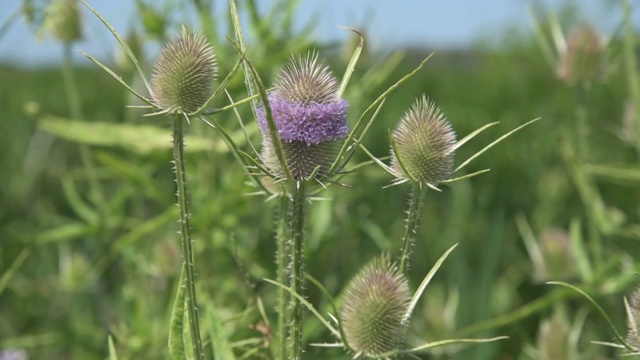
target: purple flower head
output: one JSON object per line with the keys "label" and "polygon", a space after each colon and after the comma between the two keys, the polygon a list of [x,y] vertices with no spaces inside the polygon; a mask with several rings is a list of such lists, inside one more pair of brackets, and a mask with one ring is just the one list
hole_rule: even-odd
{"label": "purple flower head", "polygon": [[[339,140],[347,136],[349,132],[346,118],[348,109],[347,101],[339,97],[337,81],[328,68],[319,63],[317,54],[309,54],[305,57],[292,58],[286,65],[284,69],[277,79],[274,90],[268,97],[273,116],[281,139],[287,142],[300,141],[310,145]],[[269,132],[265,108],[261,106],[258,110],[258,124],[263,134],[268,136]]]}

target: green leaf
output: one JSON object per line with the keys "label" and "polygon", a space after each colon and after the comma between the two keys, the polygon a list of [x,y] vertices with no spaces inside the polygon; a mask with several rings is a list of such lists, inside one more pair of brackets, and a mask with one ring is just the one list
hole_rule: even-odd
{"label": "green leaf", "polygon": [[183,336],[184,326],[186,276],[186,272],[185,265],[183,264],[179,283],[175,301],[173,306],[170,324],[169,339],[168,345],[169,349],[169,353],[171,360],[185,360],[186,356],[185,345]]}
{"label": "green leaf", "polygon": [[617,340],[622,344],[630,351],[635,351],[634,347],[632,346],[620,335],[610,319],[603,308],[590,296],[585,292],[579,288],[573,285],[563,282],[549,282],[546,284],[558,285],[574,290],[588,300],[591,304],[605,320],[609,326]]}
{"label": "green leaf", "polygon": [[597,176],[604,179],[612,181],[623,182],[636,183],[640,182],[640,165],[632,164],[609,165],[603,164],[605,165],[585,165],[581,167],[587,174]]}
{"label": "green leaf", "polygon": [[321,322],[334,336],[339,337],[341,333],[333,327],[313,306],[311,303],[310,303],[303,297],[288,287],[275,281],[266,278],[262,280],[267,282],[285,290],[295,297],[317,317]]}
{"label": "green leaf", "polygon": [[[500,137],[473,155],[455,169],[454,173],[458,171],[467,165],[473,160],[481,155],[488,150],[494,146],[514,133],[527,126],[541,119],[540,118],[536,118],[524,124],[505,134]],[[486,128],[489,124],[480,129]]]}
{"label": "green leaf", "polygon": [[9,283],[12,279],[17,273],[19,269],[29,256],[31,253],[31,248],[24,248],[20,253],[13,262],[9,268],[0,278],[0,296],[3,292],[5,290]]}
{"label": "green leaf", "polygon": [[110,360],[118,360],[118,359],[113,341],[113,339],[111,335],[109,335],[108,338],[109,359]]}
{"label": "green leaf", "polygon": [[[144,125],[121,124],[100,122],[87,122],[51,116],[45,116],[37,123],[41,129],[66,140],[89,145],[120,148],[144,155],[158,151],[172,150],[170,130],[152,126]],[[185,149],[190,152],[210,151],[214,150],[223,153],[229,150],[223,143],[215,143],[211,140],[206,138],[187,136],[185,141],[188,145]]]}
{"label": "green leaf", "polygon": [[422,295],[427,286],[448,256],[457,246],[459,244],[455,244],[447,250],[437,261],[429,272],[425,277],[420,285],[416,291],[403,318],[403,322],[407,322],[416,306],[418,301]]}
{"label": "green leaf", "polygon": [[233,352],[231,344],[229,341],[229,337],[224,327],[221,319],[219,315],[219,311],[214,303],[210,298],[205,296],[205,298],[201,300],[206,308],[208,330],[211,338],[211,343],[213,351],[214,360],[232,360],[236,358]]}
{"label": "green leaf", "polygon": [[362,50],[364,46],[364,39],[362,34],[358,31],[354,29],[346,27],[339,26],[339,28],[349,30],[357,34],[360,40],[358,45],[354,51],[347,67],[341,83],[339,89],[338,96],[342,97],[357,63],[361,54]]}

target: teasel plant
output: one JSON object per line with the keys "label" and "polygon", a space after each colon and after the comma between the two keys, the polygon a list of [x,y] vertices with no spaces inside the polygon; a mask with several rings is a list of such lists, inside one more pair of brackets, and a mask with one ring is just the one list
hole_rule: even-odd
{"label": "teasel plant", "polygon": [[389,133],[391,160],[391,164],[387,165],[362,146],[361,147],[371,158],[374,162],[395,178],[389,186],[405,184],[411,184],[411,192],[409,197],[406,224],[401,247],[401,254],[399,260],[399,268],[402,273],[406,273],[409,266],[411,250],[415,243],[419,225],[421,210],[425,194],[428,189],[438,192],[442,191],[439,186],[451,184],[458,181],[471,178],[489,171],[489,169],[480,170],[469,174],[451,177],[463,169],[478,157],[519,130],[539,120],[539,117],[525,123],[501,136],[471,156],[454,168],[454,153],[462,146],[487,129],[499,123],[495,122],[487,124],[474,131],[460,140],[456,140],[456,135],[443,113],[434,102],[429,100],[423,94],[401,118],[396,128]]}
{"label": "teasel plant", "polygon": [[[85,0],[81,0],[83,4],[103,23],[117,40],[127,57],[133,64],[150,96],[145,96],[137,92],[110,68],[89,54],[81,53],[109,74],[132,94],[143,102],[143,106],[130,106],[150,111],[144,116],[165,116],[171,120],[173,131],[173,158],[179,213],[179,231],[183,260],[182,270],[171,321],[169,340],[169,351],[172,359],[204,359],[205,353],[200,331],[195,279],[196,275],[194,254],[192,249],[193,241],[191,235],[187,180],[185,169],[184,142],[185,126],[196,120],[201,120],[215,129],[219,129],[214,115],[249,102],[250,98],[218,108],[213,108],[212,104],[224,94],[227,86],[242,64],[242,54],[224,79],[215,84],[218,68],[214,50],[204,35],[182,26],[179,34],[167,42],[154,65],[151,80],[147,79],[138,60],[122,36],[93,8]],[[224,141],[230,142],[228,134],[221,132]],[[182,326],[186,317],[188,328]]]}

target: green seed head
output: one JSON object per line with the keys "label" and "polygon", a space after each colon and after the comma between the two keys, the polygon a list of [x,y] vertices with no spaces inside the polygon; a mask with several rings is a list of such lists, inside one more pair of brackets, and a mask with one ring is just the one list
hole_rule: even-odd
{"label": "green seed head", "polygon": [[[316,178],[323,178],[326,174],[335,159],[336,155],[340,148],[342,142],[338,141],[332,141],[315,144],[308,144],[302,141],[281,141],[282,148],[287,165],[291,174],[295,180],[306,180],[310,178],[317,166],[320,168],[316,173]],[[263,146],[261,158],[265,164],[277,177],[281,179],[286,177],[285,172],[280,165],[276,154],[269,137],[263,138]]]}
{"label": "green seed head", "polygon": [[342,322],[348,343],[357,353],[369,357],[375,357],[390,351],[398,349],[402,344],[406,331],[406,323],[402,320],[408,308],[411,296],[407,281],[395,265],[391,263],[387,255],[375,259],[361,270],[350,283],[345,294],[342,315]]}
{"label": "green seed head", "polygon": [[452,172],[456,139],[456,134],[438,107],[423,96],[404,115],[393,133],[393,137],[397,147],[398,155],[391,149],[391,165],[398,178],[405,180],[414,179],[419,182],[435,186],[440,182],[449,178]]}
{"label": "green seed head", "polygon": [[203,34],[197,34],[183,29],[180,35],[174,38],[166,44],[154,66],[151,84],[151,95],[153,103],[163,110],[172,113],[192,113],[199,109],[209,98],[213,92],[213,85],[217,72],[217,67],[214,52]]}

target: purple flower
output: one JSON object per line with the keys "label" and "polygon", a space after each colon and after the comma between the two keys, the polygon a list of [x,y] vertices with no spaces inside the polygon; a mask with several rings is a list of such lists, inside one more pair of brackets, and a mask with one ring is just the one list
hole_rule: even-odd
{"label": "purple flower", "polygon": [[[310,144],[318,144],[323,142],[339,140],[347,136],[349,131],[346,119],[349,104],[343,99],[326,103],[313,102],[305,103],[290,102],[283,98],[276,92],[269,94],[269,101],[274,119],[279,132],[280,138],[284,141],[300,141]],[[259,107],[258,112],[258,123],[263,134],[268,135],[269,131],[264,107]]]}
{"label": "purple flower", "polygon": [[[278,129],[280,138],[284,141],[301,141],[307,144],[317,144],[341,139],[346,137],[349,132],[346,118],[348,109],[347,101],[339,97],[337,81],[328,68],[319,63],[317,54],[309,54],[305,57],[292,58],[287,64],[277,80],[274,91],[268,97],[274,120]],[[263,135],[268,136],[269,130],[264,107],[259,107],[258,112],[258,122]]]}
{"label": "purple flower", "polygon": [[[295,180],[309,179],[314,172],[319,177],[324,177],[334,161],[340,147],[340,141],[349,135],[347,120],[348,102],[340,97],[336,79],[328,68],[319,63],[317,54],[311,53],[305,57],[299,56],[290,60],[279,75],[272,91],[268,96],[271,112],[282,143],[282,149],[289,172]],[[264,106],[260,106],[257,110],[258,124],[263,135],[263,144],[262,159],[267,167],[278,177],[283,178],[286,174],[274,151]]]}

